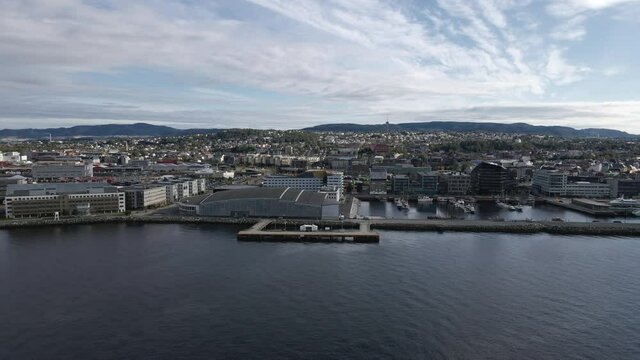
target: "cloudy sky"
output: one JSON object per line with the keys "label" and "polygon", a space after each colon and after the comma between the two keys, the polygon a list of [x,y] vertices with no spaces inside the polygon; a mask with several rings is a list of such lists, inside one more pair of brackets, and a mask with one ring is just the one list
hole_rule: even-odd
{"label": "cloudy sky", "polygon": [[579,127],[608,127],[640,134],[640,0],[191,0],[0,0],[0,128],[47,127],[87,124],[145,122],[182,128],[205,127],[299,128],[322,123],[352,122],[359,123],[406,122],[440,120],[518,122]]}

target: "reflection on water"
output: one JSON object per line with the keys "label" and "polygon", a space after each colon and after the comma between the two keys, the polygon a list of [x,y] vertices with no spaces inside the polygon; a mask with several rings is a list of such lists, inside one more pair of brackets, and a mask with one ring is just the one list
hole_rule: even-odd
{"label": "reflection on water", "polygon": [[548,221],[557,218],[573,222],[590,222],[594,220],[605,221],[640,222],[640,218],[633,217],[621,218],[596,218],[590,215],[545,204],[533,206],[523,206],[522,212],[512,211],[499,207],[493,203],[475,203],[475,214],[466,213],[448,204],[436,203],[418,206],[414,203],[410,204],[410,210],[399,210],[393,202],[369,201],[361,201],[359,214],[363,216],[384,217],[391,219],[426,219],[432,217],[477,220],[503,219],[507,221],[512,220],[525,220]]}

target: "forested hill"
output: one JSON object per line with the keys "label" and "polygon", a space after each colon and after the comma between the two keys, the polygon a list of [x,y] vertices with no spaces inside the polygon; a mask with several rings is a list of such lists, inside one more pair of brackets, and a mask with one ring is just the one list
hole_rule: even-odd
{"label": "forested hill", "polygon": [[171,127],[154,125],[143,123],[137,123],[135,124],[119,124],[97,125],[88,125],[68,127],[36,129],[8,129],[0,130],[0,138],[38,139],[43,138],[48,138],[50,134],[54,138],[87,137],[133,136],[171,136],[186,135],[198,133],[216,133],[220,129],[189,129],[185,130],[177,129]]}
{"label": "forested hill", "polygon": [[539,126],[522,123],[513,123],[509,124],[499,123],[475,122],[434,121],[430,122],[368,125],[342,123],[344,124],[328,124],[311,127],[304,129],[310,131],[364,132],[383,131],[389,129],[389,131],[432,131],[465,132],[509,133],[516,134],[541,135],[564,137],[598,137],[621,138],[634,138],[639,136],[618,130],[604,129],[575,129],[570,127],[558,126]]}

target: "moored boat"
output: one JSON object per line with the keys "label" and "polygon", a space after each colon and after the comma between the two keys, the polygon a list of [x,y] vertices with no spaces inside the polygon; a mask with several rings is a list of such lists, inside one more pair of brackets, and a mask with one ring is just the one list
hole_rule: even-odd
{"label": "moored boat", "polygon": [[433,198],[432,198],[428,196],[420,196],[417,201],[419,205],[420,204],[429,204],[433,203]]}

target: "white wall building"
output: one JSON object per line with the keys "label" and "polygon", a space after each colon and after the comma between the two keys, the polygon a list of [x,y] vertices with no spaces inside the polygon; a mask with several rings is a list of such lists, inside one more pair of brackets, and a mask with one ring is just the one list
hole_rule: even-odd
{"label": "white wall building", "polygon": [[573,197],[596,198],[603,198],[610,197],[611,193],[611,185],[607,183],[590,182],[584,181],[569,182],[567,173],[556,170],[537,170],[533,176],[532,190],[534,193],[546,196],[562,196]]}
{"label": "white wall building", "polygon": [[567,174],[557,170],[538,170],[534,172],[532,186],[534,193],[547,196],[567,196]]}
{"label": "white wall building", "polygon": [[92,162],[39,162],[32,165],[32,177],[36,180],[57,180],[65,178],[85,178],[93,176],[93,166]]}

